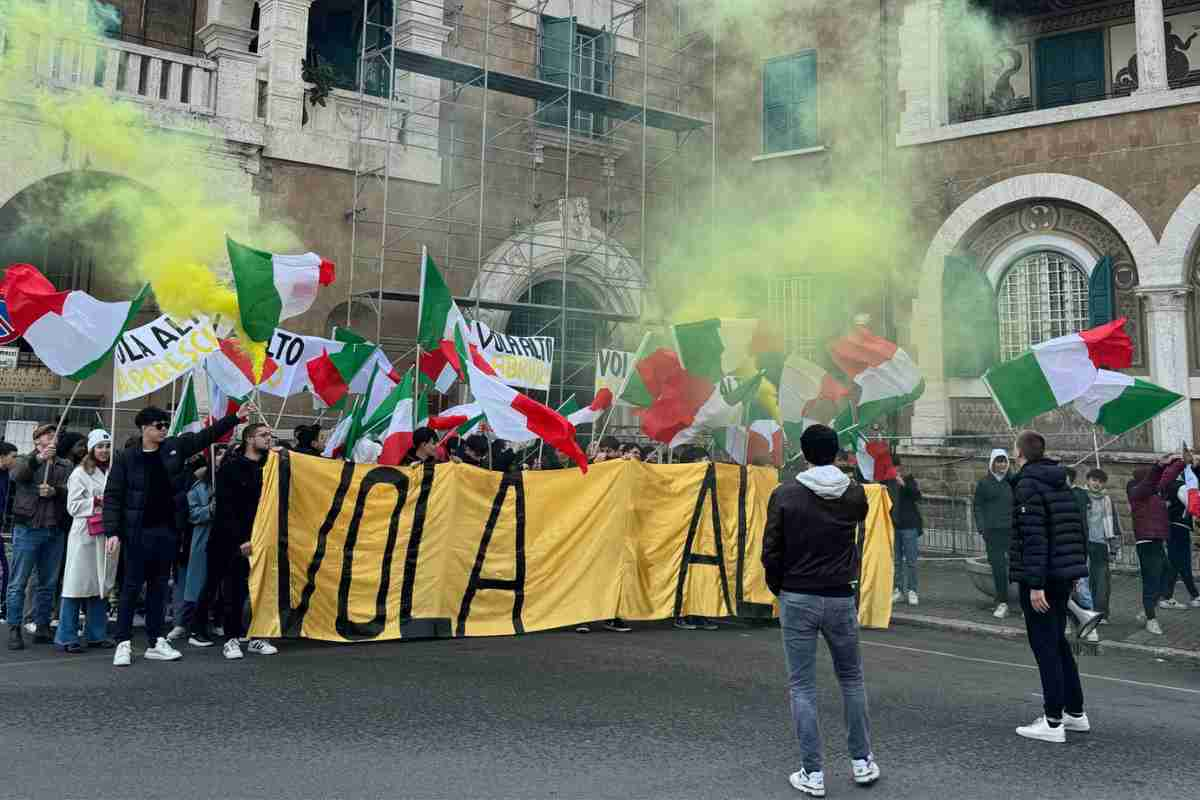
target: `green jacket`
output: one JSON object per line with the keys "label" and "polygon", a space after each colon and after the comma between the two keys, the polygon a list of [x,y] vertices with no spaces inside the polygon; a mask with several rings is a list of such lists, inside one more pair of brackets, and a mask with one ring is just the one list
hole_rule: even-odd
{"label": "green jacket", "polygon": [[977,531],[981,532],[994,530],[1011,531],[1013,519],[1013,493],[1011,485],[1007,479],[998,480],[990,473],[981,478],[977,484],[974,496],[974,517]]}

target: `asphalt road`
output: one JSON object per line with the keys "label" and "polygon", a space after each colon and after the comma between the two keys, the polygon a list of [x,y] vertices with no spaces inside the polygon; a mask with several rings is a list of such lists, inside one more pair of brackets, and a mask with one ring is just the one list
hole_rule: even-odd
{"label": "asphalt road", "polygon": [[[125,670],[111,668],[109,653],[57,657],[46,645],[0,656],[0,700],[2,707],[3,798],[368,798],[799,798],[786,781],[798,758],[790,727],[779,630],[726,627],[716,633],[686,632],[642,625],[633,634],[556,632],[509,638],[333,646],[285,641],[279,655],[225,663],[217,649],[186,649],[179,663],[136,661]],[[875,750],[884,777],[868,790],[850,781],[838,690],[822,646],[820,678],[828,796],[854,798],[1160,798],[1200,798],[1195,746],[1200,739],[1200,666],[1119,655],[1083,658],[1085,695],[1094,730],[1059,746],[1019,739],[1012,729],[1040,714],[1037,677],[1024,644],[904,627],[863,636]]]}

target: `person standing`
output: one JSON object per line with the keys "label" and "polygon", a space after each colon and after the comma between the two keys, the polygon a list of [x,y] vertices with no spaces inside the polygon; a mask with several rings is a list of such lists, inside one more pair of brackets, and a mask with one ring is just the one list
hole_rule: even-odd
{"label": "person standing", "polygon": [[175,623],[167,637],[169,641],[175,641],[187,635],[207,576],[207,548],[214,510],[213,469],[206,457],[201,457],[193,472],[195,480],[187,494],[188,508],[188,522],[191,527],[191,538],[189,543],[186,564],[176,572],[180,573],[176,590],[180,597]]}
{"label": "person standing", "polygon": [[[1158,607],[1168,609],[1200,608],[1200,594],[1195,581],[1192,563],[1192,537],[1193,519],[1188,510],[1188,491],[1200,487],[1194,468],[1200,464],[1200,456],[1193,453],[1185,453],[1183,470],[1173,481],[1167,481],[1165,474],[1163,479],[1162,494],[1168,505],[1169,530],[1167,542],[1167,565],[1163,596]],[[1180,579],[1191,597],[1186,605],[1174,599],[1175,587]]]}
{"label": "person standing", "polygon": [[170,661],[183,657],[162,634],[168,578],[177,552],[180,533],[186,523],[186,494],[190,472],[187,461],[225,436],[257,409],[249,402],[235,414],[228,415],[201,431],[168,438],[170,414],[154,406],[142,409],[134,419],[141,435],[114,458],[104,495],[103,522],[110,556],[115,555],[118,545],[124,550],[124,572],[116,633],[117,646],[113,666],[130,666],[132,658],[132,627],[134,611],[143,583],[146,587],[146,633],[148,645],[145,659]]}
{"label": "person standing", "polygon": [[[0,441],[0,521],[6,516],[7,512],[10,481],[10,471],[16,460],[17,447],[10,442]],[[0,618],[7,619],[7,597],[10,574],[10,567],[2,540],[0,540]]]}
{"label": "person standing", "polygon": [[1089,501],[1087,509],[1088,549],[1088,573],[1091,594],[1096,610],[1105,615],[1100,624],[1107,624],[1110,614],[1111,578],[1111,562],[1116,560],[1119,554],[1121,538],[1120,521],[1112,500],[1106,492],[1108,476],[1104,470],[1097,467],[1090,470],[1086,476]]}
{"label": "person standing", "polygon": [[1138,621],[1144,621],[1146,630],[1153,635],[1162,635],[1163,631],[1156,617],[1156,608],[1164,593],[1168,567],[1164,545],[1168,538],[1170,526],[1166,504],[1160,494],[1160,486],[1174,481],[1182,471],[1184,464],[1179,456],[1173,454],[1165,456],[1153,465],[1138,467],[1133,474],[1133,478],[1127,485],[1127,494],[1132,513],[1135,544],[1141,574],[1143,611],[1138,614]]}
{"label": "person standing", "polygon": [[[244,633],[243,613],[248,595],[249,563],[252,531],[262,489],[262,474],[272,442],[272,430],[264,423],[254,423],[243,428],[241,447],[230,451],[216,476],[216,507],[221,509],[221,515],[213,521],[208,544],[208,572],[205,593],[209,597],[220,588],[226,599],[226,609],[223,631],[227,638],[222,651],[226,659],[233,660],[245,657],[239,642]],[[273,655],[279,651],[268,642],[256,639],[248,642],[248,651],[258,655]],[[210,602],[202,602],[203,615],[198,608],[197,617],[206,618]]]}
{"label": "person standing", "polygon": [[1009,461],[1006,452],[1001,449],[993,449],[989,458],[988,473],[977,483],[973,504],[976,527],[985,541],[987,557],[991,568],[996,604],[993,616],[1001,620],[1008,615],[1009,579],[1009,553],[1012,537],[1013,515],[1013,494],[1009,479]]}
{"label": "person standing", "polygon": [[86,642],[89,648],[112,649],[117,645],[107,634],[107,603],[105,598],[114,585],[118,556],[107,554],[102,519],[102,506],[111,458],[111,439],[107,431],[92,430],[87,439],[85,455],[68,480],[67,509],[73,521],[68,535],[62,594],[62,611],[55,639],[56,648],[68,654],[77,654],[85,651],[78,634],[78,619],[81,606],[85,612],[85,628]]}
{"label": "person standing", "polygon": [[26,589],[33,572],[37,571],[34,617],[35,624],[34,643],[48,643],[52,641],[50,622],[56,583],[65,546],[65,532],[67,484],[73,465],[57,455],[55,426],[47,423],[34,430],[35,451],[17,459],[11,470],[13,493],[13,575],[8,588],[7,605],[10,650],[24,649],[21,627],[23,620]]}
{"label": "person standing", "polygon": [[801,437],[801,449],[811,468],[797,475],[795,481],[778,486],[770,496],[761,557],[769,589],[779,598],[781,627],[789,680],[791,710],[801,754],[801,769],[788,777],[793,788],[816,798],[825,796],[822,744],[818,721],[815,659],[818,633],[826,640],[842,692],[853,780],[862,786],[876,782],[881,774],[871,749],[869,720],[853,586],[859,572],[860,558],[856,542],[857,526],[867,518],[868,506],[865,490],[834,465],[838,452],[837,433],[820,424],[809,427]]}
{"label": "person standing", "polygon": [[1085,521],[1072,490],[1068,485],[1066,469],[1045,455],[1045,437],[1027,429],[1016,438],[1015,456],[1019,470],[1013,480],[1014,506],[1013,538],[1010,553],[1010,579],[1017,584],[1026,626],[1027,637],[1039,669],[1045,713],[1029,725],[1017,727],[1016,733],[1025,738],[1058,743],[1066,741],[1066,731],[1087,732],[1091,727],[1083,708],[1084,699],[1077,665],[1065,634],[1069,600],[1075,580],[1087,575]]}
{"label": "person standing", "polygon": [[919,555],[919,539],[923,532],[923,520],[919,506],[922,496],[916,477],[908,476],[899,456],[894,456],[893,461],[897,474],[895,480],[887,482],[894,501],[892,515],[895,531],[895,587],[893,595],[893,603],[906,599],[911,607],[919,604],[917,564]]}

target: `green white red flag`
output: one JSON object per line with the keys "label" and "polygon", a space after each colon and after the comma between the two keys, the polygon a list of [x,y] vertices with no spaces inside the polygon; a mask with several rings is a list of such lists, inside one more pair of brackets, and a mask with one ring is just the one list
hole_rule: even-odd
{"label": "green white red flag", "polygon": [[331,284],[335,277],[335,267],[333,263],[312,252],[301,255],[274,254],[245,246],[227,237],[227,247],[234,279],[242,328],[251,340],[257,342],[268,342],[281,321],[302,314],[311,308],[317,296],[319,287]]}
{"label": "green white red flag", "polygon": [[1116,436],[1138,427],[1185,399],[1182,395],[1135,377],[1107,370],[1098,370],[1097,379],[1087,391],[1073,401],[1074,408],[1085,418],[1104,429],[1106,433]]}
{"label": "green white red flag", "polygon": [[419,303],[418,345],[420,352],[419,370],[432,385],[441,393],[446,393],[463,371],[457,352],[455,341],[456,331],[461,329],[471,350],[479,346],[456,303],[450,290],[427,250],[423,246],[421,266],[421,289]]}
{"label": "green white red flag", "polygon": [[193,375],[189,374],[186,379],[182,395],[178,404],[175,409],[169,431],[169,436],[178,436],[185,433],[199,433],[202,429],[203,425],[200,415],[195,389]]}
{"label": "green white red flag", "polygon": [[248,399],[257,385],[270,379],[278,368],[277,362],[267,357],[259,380],[255,382],[252,359],[241,348],[235,339],[222,339],[218,350],[205,357],[204,365],[210,385],[215,384],[227,396],[242,404]]}
{"label": "green white red flag", "polygon": [[[894,343],[873,334],[865,327],[859,326],[849,335],[836,340],[830,345],[830,354],[835,364],[858,385],[860,392],[857,402],[857,426],[862,427],[869,425],[879,418],[913,404],[924,392],[925,382],[917,366],[906,352]],[[835,421],[835,429],[842,433],[854,426],[855,422],[851,411],[846,408]]]}

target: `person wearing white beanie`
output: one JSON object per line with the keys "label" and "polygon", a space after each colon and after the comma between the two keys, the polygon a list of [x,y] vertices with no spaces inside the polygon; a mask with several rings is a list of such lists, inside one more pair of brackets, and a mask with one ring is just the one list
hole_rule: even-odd
{"label": "person wearing white beanie", "polygon": [[55,647],[62,652],[73,654],[83,652],[84,648],[79,639],[78,618],[81,605],[86,609],[86,638],[88,647],[109,649],[116,645],[107,635],[107,607],[104,599],[114,586],[118,557],[106,553],[104,530],[101,519],[103,499],[111,457],[111,438],[107,432],[97,429],[90,433],[87,440],[87,453],[68,479],[67,510],[73,521],[68,537],[63,583],[61,620],[55,638]]}

